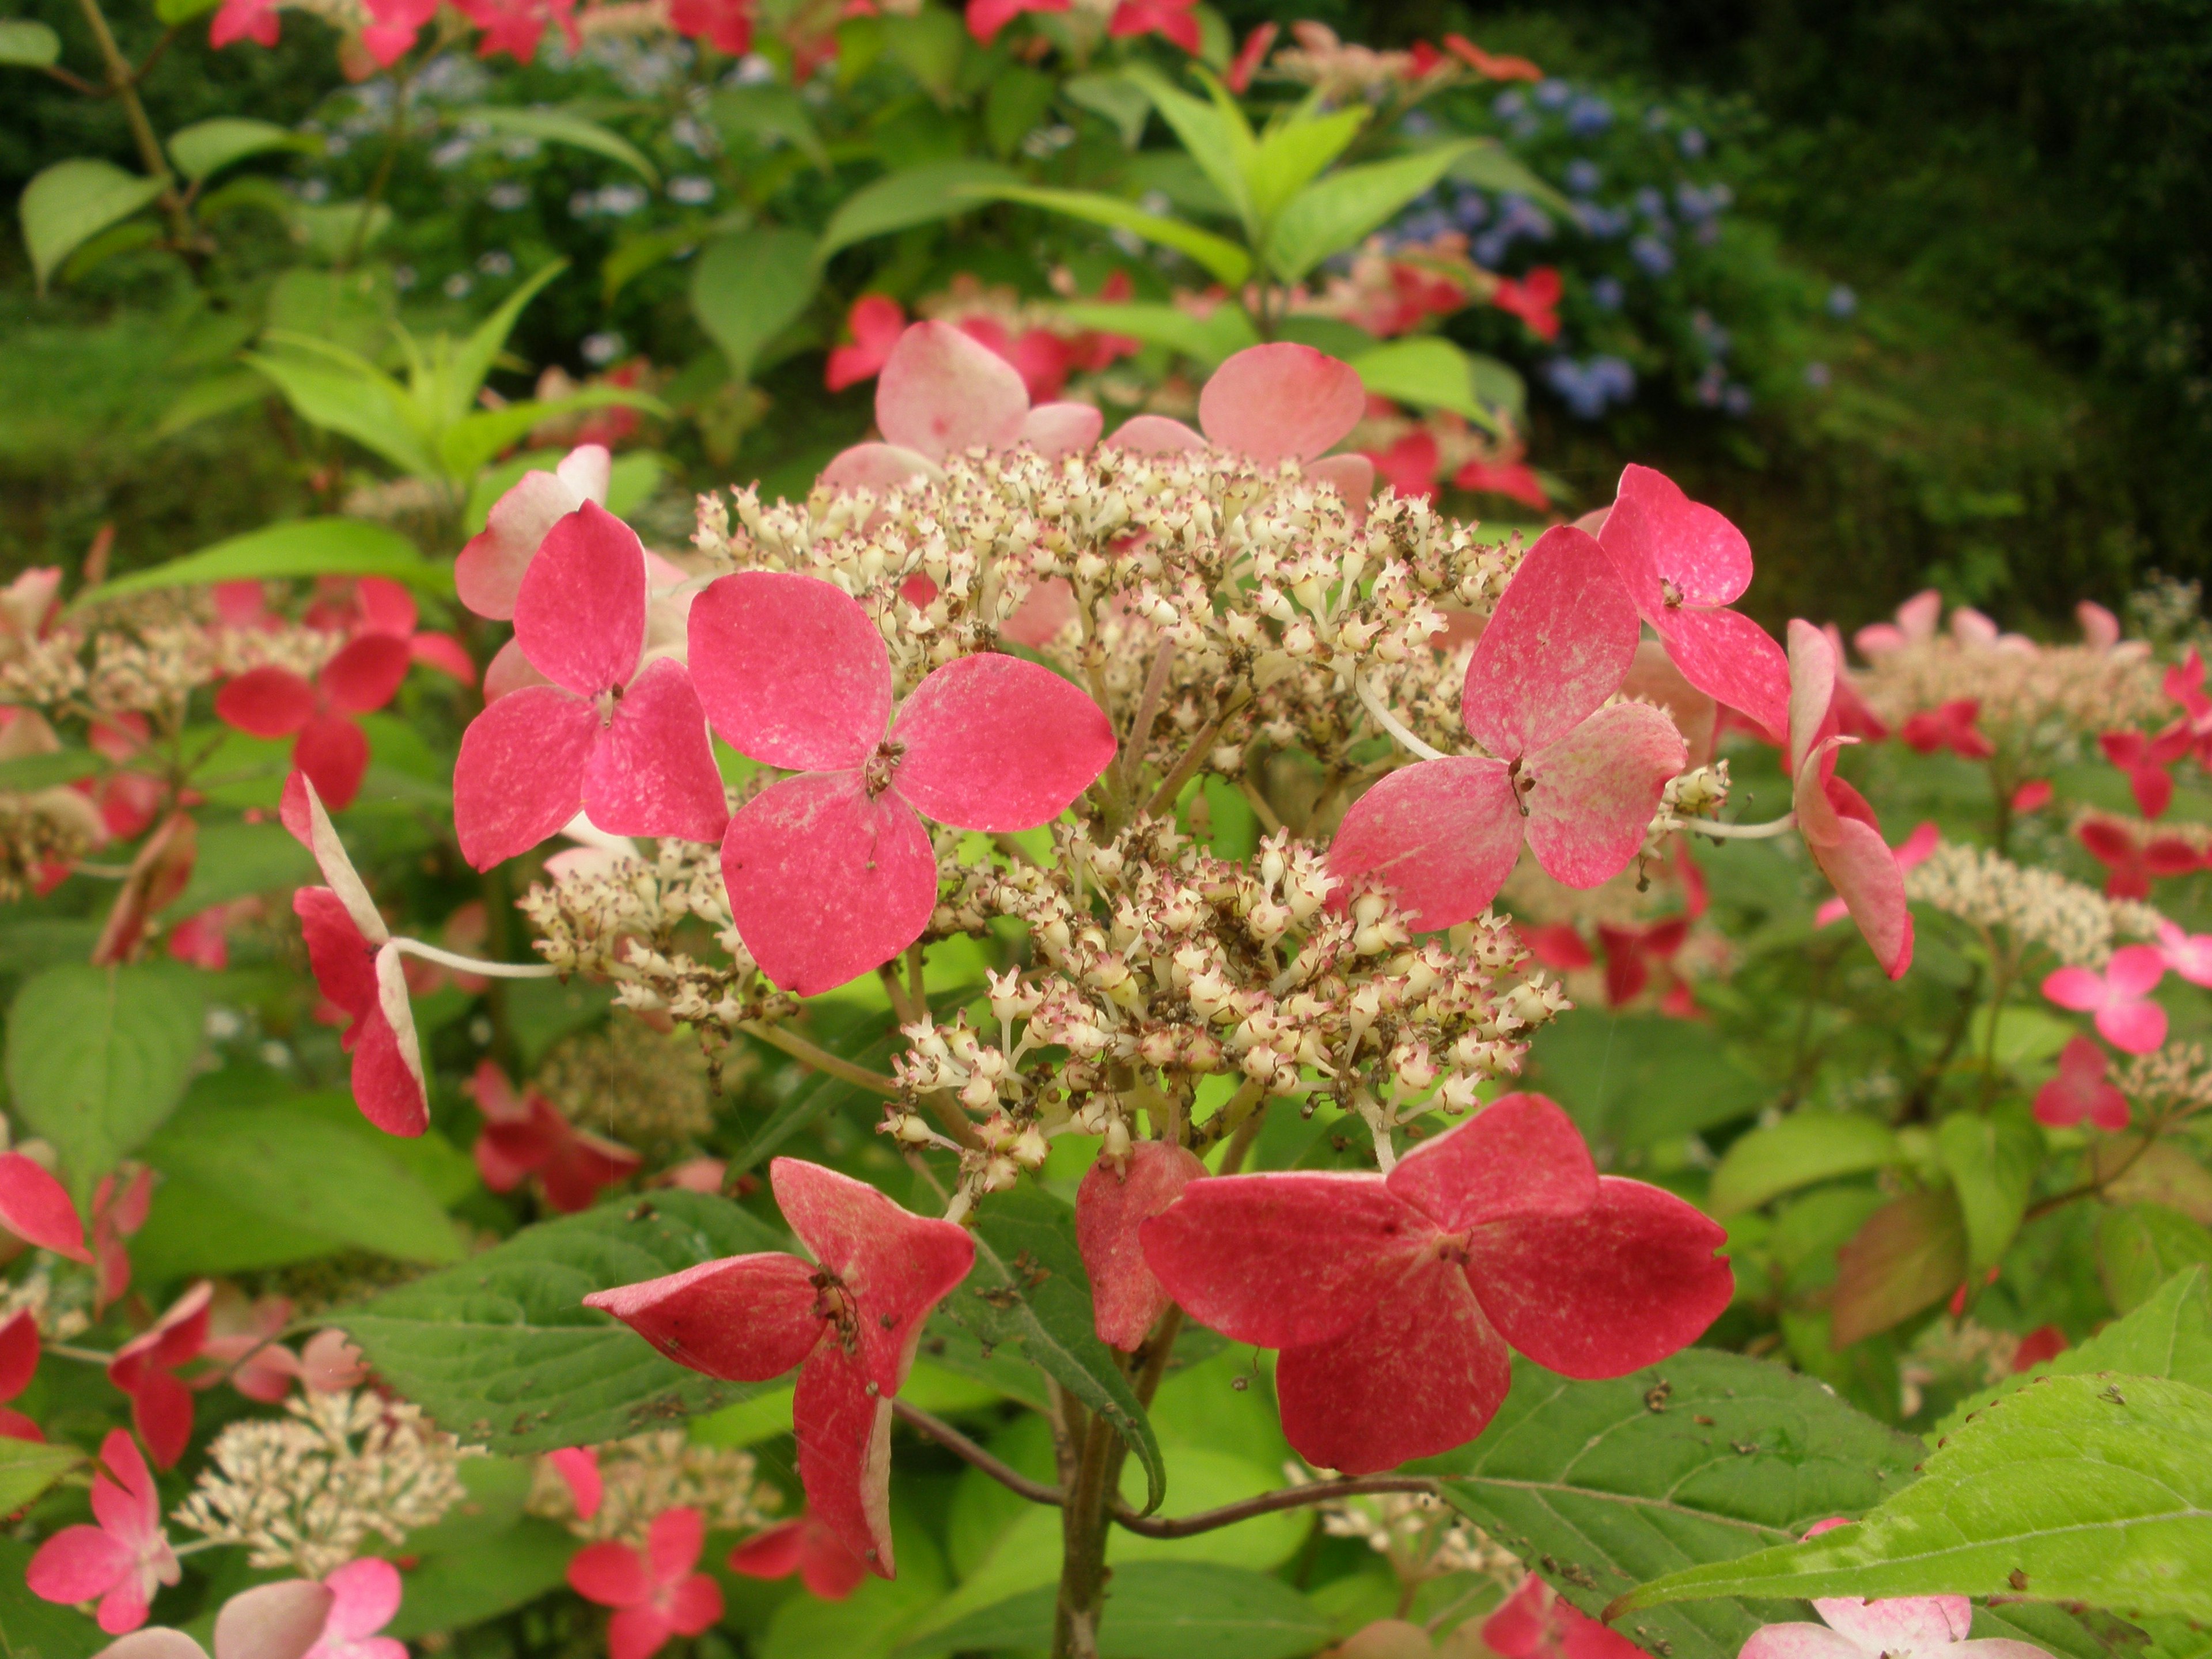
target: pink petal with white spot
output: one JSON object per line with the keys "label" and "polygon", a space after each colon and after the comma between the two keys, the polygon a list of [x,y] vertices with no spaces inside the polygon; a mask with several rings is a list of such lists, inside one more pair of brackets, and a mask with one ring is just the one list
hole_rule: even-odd
{"label": "pink petal with white spot", "polygon": [[883,1578],[895,1577],[896,1565],[888,1510],[891,1400],[873,1389],[866,1370],[835,1343],[823,1343],[803,1366],[793,1398],[793,1421],[798,1444],[798,1465],[810,1516],[827,1528],[849,1551]]}
{"label": "pink petal with white spot", "polygon": [[881,495],[914,479],[922,477],[942,478],[942,471],[927,456],[895,445],[870,441],[850,447],[832,459],[819,475],[819,483],[843,491],[863,488]]}
{"label": "pink petal with white spot", "polygon": [[1450,757],[1403,768],[1375,784],[1347,812],[1328,852],[1329,869],[1342,878],[1372,872],[1392,888],[1416,927],[1425,932],[1447,927],[1480,915],[1498,892],[1518,857],[1523,825],[1504,763],[1472,757]]}
{"label": "pink petal with white spot", "polygon": [[1200,424],[1212,443],[1268,467],[1285,459],[1304,461],[1317,458],[1346,435],[1365,411],[1365,392],[1358,373],[1350,365],[1304,344],[1274,343],[1249,348],[1232,356],[1216,370],[1200,394]]}
{"label": "pink petal with white spot", "polygon": [[1209,447],[1205,437],[1182,422],[1164,416],[1142,414],[1126,421],[1106,442],[1107,447],[1143,455],[1162,455],[1204,451]]}
{"label": "pink petal with white spot", "polygon": [[1863,1653],[1856,1644],[1825,1626],[1808,1622],[1770,1624],[1756,1630],[1745,1644],[1737,1659],[1875,1659],[1875,1656]]}
{"label": "pink petal with white spot", "polygon": [[1418,1208],[1448,1231],[1528,1216],[1578,1214],[1589,1209],[1598,1198],[1598,1174],[1580,1132],[1557,1103],[1540,1095],[1516,1092],[1498,1097],[1467,1122],[1415,1146],[1399,1160],[1385,1181],[1388,1192]]}
{"label": "pink petal with white spot", "polygon": [[1730,610],[1694,610],[1686,607],[1650,617],[1672,659],[1691,684],[1723,704],[1743,714],[1773,743],[1783,744],[1788,732],[1790,678],[1788,661],[1782,649],[1757,622]]}
{"label": "pink petal with white spot", "polygon": [[1116,745],[1109,719],[1088,694],[1044,666],[1014,657],[986,653],[962,658],[933,671],[904,702],[893,728],[893,741],[905,749],[894,776],[895,790],[929,818],[967,830],[1012,831],[1030,829],[1054,818],[1084,791],[1113,758]]}
{"label": "pink petal with white spot", "polygon": [[321,670],[317,682],[332,708],[343,714],[358,714],[382,708],[395,695],[413,659],[407,639],[389,634],[374,633],[358,635],[340,650]]}
{"label": "pink petal with white spot", "polygon": [[1510,1386],[1510,1353],[1469,1291],[1466,1276],[1448,1261],[1430,1260],[1410,1270],[1352,1329],[1325,1343],[1285,1349],[1279,1358],[1276,1384],[1285,1437],[1308,1462],[1352,1475],[1388,1469],[1414,1457],[1439,1454],[1474,1438],[1495,1413]]}
{"label": "pink petal with white spot", "polygon": [[1364,454],[1351,453],[1325,457],[1308,463],[1304,468],[1305,476],[1311,483],[1329,484],[1336,489],[1350,507],[1354,523],[1364,523],[1368,503],[1374,489],[1376,473],[1373,461]]}
{"label": "pink petal with white spot", "polygon": [[823,773],[787,778],[745,805],[732,819],[722,844],[722,867],[738,933],[767,977],[781,988],[805,996],[830,989],[894,957],[921,935],[936,903],[937,869],[929,839],[911,808],[892,793],[871,800],[854,773]]}
{"label": "pink petal with white spot", "polygon": [[313,688],[304,678],[289,670],[271,665],[252,669],[225,684],[216,697],[215,712],[224,723],[256,738],[272,738],[297,732],[313,715],[317,703]]}
{"label": "pink petal with white spot", "polygon": [[858,768],[884,739],[892,709],[892,684],[888,653],[875,625],[858,603],[827,580],[793,573],[748,571],[717,579],[695,601],[690,620],[688,659],[694,684],[714,731],[739,752],[772,766],[804,771]]}
{"label": "pink petal with white spot", "polygon": [[1670,581],[1680,592],[1680,602],[1692,606],[1723,606],[1730,604],[1747,588],[1753,572],[1752,552],[1742,533],[1717,510],[1690,500],[1668,477],[1650,468],[1632,464],[1626,467],[1600,539],[1622,571],[1647,619],[1656,622],[1651,610],[1662,603],[1661,582]]}
{"label": "pink petal with white spot", "polygon": [[[580,507],[586,499],[604,503],[607,490],[607,463],[602,459],[596,479],[583,477],[577,463],[581,449],[563,461],[556,471],[529,471],[495,502],[488,515],[486,529],[470,539],[457,558],[454,572],[457,596],[476,614],[496,620],[511,619],[523,577],[546,533],[558,520]],[[607,453],[597,446],[588,446],[602,457]]]}
{"label": "pink petal with white spot", "polygon": [[530,849],[559,831],[582,807],[585,775],[602,728],[592,705],[555,685],[517,690],[487,707],[465,731],[455,769],[453,791],[455,829],[461,850],[475,869],[484,870]]}
{"label": "pink petal with white spot", "polygon": [[1563,738],[1528,757],[1533,781],[1526,797],[1528,842],[1547,872],[1570,887],[1588,890],[1619,873],[1635,857],[1668,783],[1686,764],[1687,750],[1666,714],[1644,704],[1620,703],[1600,709]]}
{"label": "pink petal with white spot", "polygon": [[1941,1595],[1866,1600],[1854,1597],[1814,1598],[1813,1605],[1825,1623],[1869,1654],[1889,1653],[1925,1655],[1963,1640],[1972,1628],[1972,1602],[1965,1596]]}
{"label": "pink petal with white spot", "polygon": [[730,817],[700,701],[683,663],[665,657],[648,664],[615,705],[611,721],[599,734],[583,775],[583,800],[592,823],[611,834],[653,836],[710,842],[719,841]]}
{"label": "pink petal with white spot", "polygon": [[556,684],[586,698],[626,684],[634,676],[642,651],[646,626],[647,585],[643,547],[628,525],[588,501],[549,531],[520,586],[514,610],[515,637],[531,663]]}
{"label": "pink petal with white spot", "polygon": [[1041,404],[1029,411],[1023,422],[1018,439],[1049,459],[1086,452],[1097,442],[1103,426],[1103,414],[1095,406],[1076,402],[1055,402]]}
{"label": "pink petal with white spot", "polygon": [[582,1304],[612,1315],[672,1360],[709,1376],[740,1382],[764,1382],[781,1376],[805,1359],[823,1340],[826,1327],[814,1309],[817,1295],[809,1263],[784,1253],[759,1253],[710,1261],[660,1278],[590,1293]]}
{"label": "pink petal with white spot", "polygon": [[909,326],[893,349],[879,376],[875,403],[878,426],[888,442],[935,459],[976,446],[1001,449],[1017,441],[1030,409],[1029,395],[1018,371],[960,330],[933,319]]}
{"label": "pink petal with white spot", "polygon": [[1170,1142],[1146,1140],[1133,1147],[1121,1169],[1104,1158],[1095,1162],[1079,1185],[1075,1207],[1077,1239],[1091,1287],[1096,1330],[1102,1341],[1127,1352],[1136,1350],[1172,1299],[1146,1263],[1138,1236],[1142,1223],[1167,1209],[1193,1179],[1205,1176],[1205,1166],[1194,1153]]}
{"label": "pink petal with white spot", "polygon": [[1547,530],[1529,550],[1500,599],[1470,659],[1462,690],[1462,717],[1468,731],[1498,757],[1511,760],[1564,737],[1616,692],[1635,659],[1639,629],[1635,605],[1597,542],[1568,526]]}

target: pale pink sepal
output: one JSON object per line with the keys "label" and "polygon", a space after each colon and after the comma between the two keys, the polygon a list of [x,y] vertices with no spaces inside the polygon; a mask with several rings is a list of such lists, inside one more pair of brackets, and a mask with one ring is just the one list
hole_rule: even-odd
{"label": "pale pink sepal", "polygon": [[514,610],[515,638],[532,666],[579,697],[591,698],[626,684],[635,672],[642,653],[646,627],[647,584],[643,547],[629,526],[589,501],[550,528],[522,582]]}
{"label": "pale pink sepal", "polygon": [[1431,932],[1472,919],[1490,904],[1514,866],[1522,838],[1522,823],[1504,763],[1480,757],[1452,757],[1406,767],[1384,777],[1358,800],[1346,814],[1329,849],[1328,867],[1340,878],[1373,873],[1391,887],[1416,929]]}
{"label": "pale pink sepal", "polygon": [[901,708],[891,737],[905,750],[894,776],[897,792],[926,816],[957,828],[994,832],[1028,830],[1053,818],[1094,780],[1115,756],[1116,744],[1109,718],[1088,694],[1042,665],[1005,654],[961,658],[932,672]]}
{"label": "pale pink sepal", "polygon": [[1105,442],[1107,447],[1121,449],[1135,454],[1162,455],[1205,451],[1208,447],[1206,437],[1183,422],[1162,416],[1140,413],[1123,423]]}
{"label": "pale pink sepal", "polygon": [[1468,731],[1492,753],[1509,760],[1559,739],[1595,711],[1618,690],[1635,658],[1639,628],[1634,604],[1599,544],[1583,532],[1564,525],[1547,530],[1528,553],[1500,599],[1470,659],[1462,689],[1462,716]]}
{"label": "pale pink sepal", "polygon": [[1365,411],[1365,392],[1356,369],[1303,343],[1280,342],[1250,347],[1231,356],[1212,374],[1200,395],[1200,423],[1209,441],[1267,467],[1285,459],[1312,461],[1345,437]]}
{"label": "pale pink sepal", "polygon": [[1018,370],[957,328],[942,322],[925,319],[908,327],[892,350],[878,378],[876,406],[878,426],[889,443],[938,459],[976,445],[1001,449],[1017,441],[1030,409],[1029,394]]}
{"label": "pale pink sepal", "polygon": [[1136,1143],[1120,1168],[1105,1158],[1095,1161],[1079,1188],[1075,1207],[1077,1240],[1091,1283],[1096,1331],[1102,1340],[1125,1352],[1134,1351],[1170,1303],[1170,1296],[1145,1262],[1138,1234],[1141,1224],[1171,1204],[1191,1180],[1205,1176],[1205,1166],[1192,1152],[1170,1142],[1147,1140]]}
{"label": "pale pink sepal", "polygon": [[840,452],[820,472],[819,482],[837,489],[865,489],[881,495],[918,477],[942,479],[943,472],[928,456],[895,445],[866,441]]}
{"label": "pale pink sepal", "polygon": [[1103,413],[1093,405],[1069,401],[1042,404],[1030,410],[1023,421],[1018,439],[1049,459],[1086,452],[1097,442],[1103,426]]}
{"label": "pale pink sepal", "polygon": [[552,472],[529,471],[491,508],[485,530],[471,539],[457,558],[454,571],[456,594],[469,610],[493,620],[511,619],[523,577],[545,535],[558,520],[591,501],[604,506],[610,489],[611,459],[605,447],[589,443],[574,448]]}
{"label": "pale pink sepal", "polygon": [[301,1659],[319,1640],[337,1599],[327,1584],[296,1578],[254,1587],[230,1597],[217,1613],[213,1635],[215,1659]]}
{"label": "pale pink sepal", "polygon": [[82,1263],[94,1260],[85,1243],[82,1220],[60,1182],[32,1158],[20,1152],[0,1153],[0,1226],[23,1241]]}

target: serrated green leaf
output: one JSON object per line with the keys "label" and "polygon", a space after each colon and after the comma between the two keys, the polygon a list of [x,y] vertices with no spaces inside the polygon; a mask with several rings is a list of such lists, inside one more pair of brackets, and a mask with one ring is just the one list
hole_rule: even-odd
{"label": "serrated green leaf", "polygon": [[1457,141],[1404,156],[1341,170],[1310,185],[1283,207],[1267,232],[1266,261],[1281,281],[1301,282],[1322,261],[1356,245],[1437,183],[1471,141]]}
{"label": "serrated green leaf", "polygon": [[1019,185],[1019,176],[1006,166],[979,160],[957,159],[927,163],[889,174],[848,197],[831,216],[817,246],[816,258],[823,264],[842,248],[891,232],[957,216],[982,204],[976,198],[964,193],[970,185]]}
{"label": "serrated green leaf", "polygon": [[67,1443],[52,1443],[0,1437],[0,1513],[15,1514],[24,1509],[69,1470],[84,1461],[83,1452]]}
{"label": "serrated green leaf", "polygon": [[1188,356],[1208,370],[1239,350],[1260,343],[1258,335],[1240,305],[1223,304],[1202,319],[1172,305],[1159,304],[1086,302],[1056,307],[1056,313],[1082,327],[1127,335],[1146,343],[1162,345]]}
{"label": "serrated green leaf", "polygon": [[272,525],[228,539],[178,559],[125,575],[78,597],[79,605],[160,587],[196,586],[244,579],[306,578],[327,574],[382,575],[433,593],[451,592],[451,568],[426,562],[406,538],[387,527],[356,520],[331,517],[301,520]]}
{"label": "serrated green leaf", "polygon": [[1769,1091],[1694,1023],[1650,1016],[1616,1016],[1600,1011],[1577,1009],[1563,1013],[1538,1032],[1530,1054],[1530,1074],[1540,1089],[1561,1103],[1593,1140],[1626,1149],[1647,1147],[1749,1115],[1764,1103]]}
{"label": "serrated green leaf", "polygon": [[2099,1228],[2100,1273],[2107,1296],[2117,1311],[2125,1314],[2148,1302],[2161,1285],[2186,1268],[2212,1263],[2212,1231],[2177,1212],[2157,1204],[2139,1203],[2107,1209],[2100,1219]]}
{"label": "serrated green leaf", "polygon": [[[1911,1480],[1921,1444],[1853,1410],[1822,1384],[1777,1364],[1699,1348],[1615,1381],[1573,1382],[1516,1358],[1512,1389],[1495,1420],[1470,1446],[1416,1468],[1441,1475],[1447,1499],[1533,1565],[1576,1607],[1591,1613],[1632,1585],[1680,1566],[1729,1559],[1795,1539],[1814,1521],[1864,1512]],[[1619,1630],[1650,1650],[1671,1643],[1672,1659],[1733,1659],[1753,1629],[1796,1611],[1771,1604],[1713,1601],[1629,1621]]]}
{"label": "serrated green leaf", "polygon": [[1773,1125],[1752,1130],[1732,1145],[1714,1175],[1710,1194],[1711,1212],[1722,1218],[1758,1207],[1786,1192],[1840,1176],[1869,1171],[1901,1160],[1902,1153],[1893,1131],[1874,1119],[1832,1111],[1802,1110]]}
{"label": "serrated green leaf", "polygon": [[76,963],[48,969],[21,986],[9,1011],[5,1061],[12,1108],[26,1125],[54,1145],[70,1182],[82,1194],[152,1133],[180,1101],[201,1044],[204,988],[199,975],[170,963],[148,963],[106,968]]}
{"label": "serrated green leaf", "polygon": [[1251,260],[1244,250],[1225,239],[1182,221],[1153,214],[1121,198],[1093,191],[1036,188],[1014,184],[969,185],[965,193],[972,198],[1011,200],[1110,228],[1125,229],[1157,244],[1171,247],[1187,255],[1219,281],[1232,287],[1241,285],[1251,273]]}
{"label": "serrated green leaf", "polygon": [[1954,1185],[1966,1229],[1969,1272],[1978,1273],[1999,1261],[2018,1231],[2044,1150],[2043,1135],[2025,1107],[1999,1106],[1986,1116],[1972,1112],[1956,1113],[1938,1126],[1937,1153]]}
{"label": "serrated green leaf", "polygon": [[1158,1506],[1165,1492],[1165,1468],[1152,1425],[1113,1352],[1097,1335],[1091,1293],[1076,1241],[1071,1206],[1037,1188],[1024,1187],[994,1195],[975,1223],[976,1261],[969,1276],[944,1303],[942,1311],[988,1345],[1018,1345],[1023,1356],[1110,1424],[1147,1473],[1146,1513]]}
{"label": "serrated green leaf", "polygon": [[217,118],[192,124],[173,133],[167,142],[171,159],[185,178],[198,182],[236,162],[253,155],[281,149],[312,153],[319,148],[313,139],[266,121],[240,118]]}
{"label": "serrated green leaf", "polygon": [[668,1425],[748,1396],[753,1387],[714,1380],[672,1363],[606,1314],[582,1307],[581,1297],[593,1291],[651,1279],[725,1256],[787,1248],[787,1242],[732,1203],[711,1196],[671,1190],[526,1229],[488,1253],[333,1316],[392,1386],[465,1441],[513,1455],[598,1443]]}
{"label": "serrated green leaf", "polygon": [[50,27],[28,19],[11,18],[0,21],[0,65],[40,68],[57,64],[60,54],[60,39]]}
{"label": "serrated green leaf", "polygon": [[820,283],[813,238],[801,230],[757,228],[717,240],[700,252],[693,270],[690,294],[693,311],[729,362],[732,379],[748,382],[762,349],[799,319],[812,299]]}
{"label": "serrated green leaf", "polygon": [[1365,124],[1370,112],[1357,106],[1320,116],[1302,113],[1263,135],[1245,168],[1247,185],[1255,210],[1262,225],[1341,155]]}
{"label": "serrated green leaf", "polygon": [[21,194],[18,212],[37,284],[41,292],[54,269],[82,243],[155,201],[165,189],[164,180],[132,174],[105,161],[74,157],[52,165],[33,178]]}
{"label": "serrated green leaf", "polygon": [[648,158],[626,139],[577,112],[560,108],[477,106],[450,111],[450,118],[458,123],[482,125],[495,132],[577,148],[619,162],[654,186],[659,185],[659,173]]}
{"label": "serrated green leaf", "polygon": [[2212,1394],[2170,1380],[2107,1375],[2045,1377],[1978,1413],[1928,1459],[1922,1478],[1851,1527],[1743,1559],[1668,1574],[1621,1599],[1625,1611],[1711,1595],[2000,1595],[2022,1590],[2045,1600],[2081,1602],[2121,1613],[2212,1618]]}
{"label": "serrated green leaf", "polygon": [[[1097,1634],[1099,1659],[1297,1659],[1327,1642],[1333,1632],[1328,1622],[1304,1595],[1278,1577],[1206,1562],[1134,1562],[1115,1570],[1111,1595]],[[1045,1586],[980,1610],[898,1649],[899,1659],[969,1651],[1044,1650],[1051,1643],[1057,1589]]]}

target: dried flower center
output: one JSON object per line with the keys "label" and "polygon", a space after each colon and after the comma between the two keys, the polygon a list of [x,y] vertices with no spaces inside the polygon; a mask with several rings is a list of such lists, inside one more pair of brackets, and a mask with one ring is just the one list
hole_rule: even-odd
{"label": "dried flower center", "polygon": [[1662,577],[1660,582],[1663,605],[1669,609],[1680,609],[1685,602],[1686,598],[1683,589],[1670,578]]}
{"label": "dried flower center", "polygon": [[620,702],[623,694],[623,689],[618,683],[600,692],[593,702],[603,729],[611,726],[613,715]]}
{"label": "dried flower center", "polygon": [[858,1346],[858,1305],[836,1273],[823,1267],[811,1275],[810,1281],[817,1291],[814,1316],[836,1328],[838,1343],[848,1355],[856,1352]]}
{"label": "dried flower center", "polygon": [[864,764],[861,772],[864,788],[870,798],[874,799],[890,787],[897,767],[904,753],[904,745],[892,741],[881,744]]}

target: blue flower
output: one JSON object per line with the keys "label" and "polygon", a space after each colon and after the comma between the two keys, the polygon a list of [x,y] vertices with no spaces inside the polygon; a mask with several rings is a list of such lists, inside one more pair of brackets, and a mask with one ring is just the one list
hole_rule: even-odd
{"label": "blue flower", "polygon": [[1729,385],[1724,391],[1722,401],[1723,411],[1731,416],[1741,418],[1747,415],[1753,407],[1753,395],[1748,388],[1740,384]]}
{"label": "blue flower", "polygon": [[1846,285],[1838,283],[1832,288],[1826,299],[1826,308],[1831,316],[1838,319],[1847,319],[1853,315],[1857,308],[1857,299],[1854,290]]}
{"label": "blue flower", "polygon": [[1574,100],[1567,112],[1566,123],[1569,131],[1575,135],[1587,137],[1603,131],[1610,125],[1613,118],[1613,109],[1605,99],[1593,94],[1585,94]]}
{"label": "blue flower", "polygon": [[1638,189],[1632,198],[1636,210],[1646,218],[1655,219],[1662,216],[1665,211],[1665,198],[1660,191],[1654,187],[1647,185]]}
{"label": "blue flower", "polygon": [[1602,172],[1595,162],[1587,158],[1578,157],[1570,162],[1565,171],[1565,180],[1568,189],[1577,195],[1588,195],[1595,191],[1602,182]]}
{"label": "blue flower", "polygon": [[1602,311],[1613,312],[1620,310],[1625,301],[1625,289],[1619,279],[1610,275],[1601,275],[1590,283],[1589,293],[1591,302]]}
{"label": "blue flower", "polygon": [[1492,104],[1492,115],[1501,120],[1510,120],[1523,113],[1528,106],[1526,96],[1518,88],[1510,88],[1499,94]]}
{"label": "blue flower", "polygon": [[1555,77],[1546,79],[1539,83],[1534,93],[1534,100],[1540,106],[1548,109],[1559,109],[1566,106],[1574,95],[1573,89],[1568,82]]}
{"label": "blue flower", "polygon": [[1469,231],[1487,222],[1490,216],[1490,206],[1486,198],[1478,191],[1466,191],[1459,194],[1455,203],[1452,216],[1455,222],[1462,229]]}
{"label": "blue flower", "polygon": [[1666,276],[1673,270],[1675,261],[1674,252],[1665,242],[1652,235],[1642,235],[1632,240],[1628,246],[1631,256],[1647,274],[1655,277]]}
{"label": "blue flower", "polygon": [[1682,154],[1692,160],[1704,156],[1707,148],[1707,138],[1698,128],[1686,128],[1679,135],[1677,142]]}

